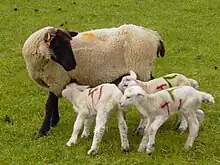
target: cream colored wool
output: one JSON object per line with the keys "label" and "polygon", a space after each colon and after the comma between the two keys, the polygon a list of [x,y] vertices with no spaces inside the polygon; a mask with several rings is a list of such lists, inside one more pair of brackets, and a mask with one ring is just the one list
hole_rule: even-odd
{"label": "cream colored wool", "polygon": [[53,53],[47,46],[43,39],[44,35],[49,31],[57,29],[50,27],[46,27],[33,33],[26,41],[23,48],[22,53],[25,60],[30,78],[43,87],[49,87],[49,90],[58,96],[60,96],[63,88],[70,82],[71,78],[76,80],[78,84],[81,84],[93,86],[104,83],[113,81],[127,73],[131,70],[138,74],[140,80],[145,81],[150,80],[150,74],[153,70],[153,63],[156,57],[159,44],[160,44],[161,38],[157,32],[140,26],[132,25],[122,25],[122,26],[115,28],[91,30],[92,31],[83,32],[72,38],[71,43],[77,64],[75,70],[68,72],[65,71],[62,66],[50,59],[50,58]]}

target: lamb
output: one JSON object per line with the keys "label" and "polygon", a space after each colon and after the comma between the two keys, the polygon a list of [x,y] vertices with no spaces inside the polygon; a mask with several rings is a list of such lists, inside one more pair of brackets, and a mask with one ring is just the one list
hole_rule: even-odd
{"label": "lamb", "polygon": [[137,106],[138,110],[143,116],[147,118],[147,123],[144,131],[144,135],[138,149],[139,152],[144,152],[145,150],[148,154],[152,154],[154,150],[155,138],[157,131],[164,122],[172,115],[176,113],[182,113],[186,118],[189,125],[189,135],[185,143],[184,148],[187,149],[191,148],[195,139],[198,135],[201,120],[204,118],[204,113],[199,110],[200,107],[203,102],[211,104],[215,102],[212,95],[204,92],[198,91],[194,88],[189,86],[183,86],[175,87],[160,91],[153,94],[149,94],[141,87],[137,85],[129,86],[129,87],[125,89],[124,94],[119,103],[121,108],[122,108],[130,104]]}
{"label": "lamb", "polygon": [[83,85],[89,85],[93,87],[103,83],[119,83],[121,78],[129,73],[129,70],[133,70],[138,74],[138,78],[143,81],[149,80],[153,71],[153,63],[156,57],[160,55],[162,58],[165,54],[165,50],[163,41],[158,32],[139,26],[130,24],[126,24],[119,27],[99,29],[82,32],[74,32],[53,27],[45,27],[35,32],[28,37],[23,46],[22,51],[29,77],[37,84],[41,87],[48,89],[49,93],[46,105],[46,114],[40,130],[36,133],[36,137],[40,137],[48,132],[50,128],[50,126],[55,127],[59,120],[58,101],[61,96],[61,92],[65,87],[67,85],[72,82]]}
{"label": "lamb", "polygon": [[[193,79],[187,77],[183,75],[178,73],[174,73],[168,74],[162,77],[156,78],[152,80],[145,82],[138,80],[137,81],[137,76],[135,72],[131,70],[130,73],[130,75],[126,76],[124,76],[118,86],[121,91],[124,92],[125,89],[130,85],[135,85],[137,84],[143,88],[147,93],[152,94],[150,93],[155,93],[161,90],[167,89],[171,87],[180,86],[191,86],[197,89],[199,88],[199,85],[197,81]],[[188,125],[186,119],[180,113],[179,115],[179,119],[177,123],[177,126],[179,126],[179,130],[184,133],[187,129]],[[142,115],[141,118],[140,122],[138,126],[135,130],[134,133],[138,133],[143,134],[144,129],[144,125],[145,127],[147,120],[146,122]]]}
{"label": "lamb", "polygon": [[89,135],[89,129],[91,121],[95,116],[96,121],[93,140],[91,148],[88,152],[89,155],[97,153],[99,144],[105,131],[105,129],[108,118],[113,111],[113,110],[117,109],[118,124],[121,140],[122,151],[129,151],[129,143],[127,137],[127,126],[123,114],[123,109],[118,109],[118,100],[122,97],[122,93],[115,84],[111,84],[107,83],[106,84],[102,84],[94,88],[88,88],[88,86],[77,85],[76,83],[72,83],[67,85],[65,89],[62,91],[62,95],[70,101],[73,105],[73,107],[77,114],[77,117],[73,128],[73,132],[70,139],[65,145],[70,146],[76,144],[79,132],[84,123],[84,128],[83,132],[81,136],[87,138]]}

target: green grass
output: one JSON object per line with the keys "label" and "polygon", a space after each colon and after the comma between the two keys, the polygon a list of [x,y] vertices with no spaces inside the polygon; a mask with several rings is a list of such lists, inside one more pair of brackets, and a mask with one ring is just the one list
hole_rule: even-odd
{"label": "green grass", "polygon": [[[92,0],[75,0],[76,4],[69,0],[62,1],[56,0],[51,1],[35,0],[1,0],[0,5],[0,20],[1,24],[0,29],[0,104],[0,118],[4,118],[7,114],[13,121],[13,125],[6,122],[0,122],[0,165],[11,164],[19,165],[26,164],[51,164],[55,165],[72,164],[156,164],[160,165],[172,164],[179,165],[194,164],[209,165],[220,164],[220,104],[218,101],[220,98],[220,87],[219,83],[220,79],[220,43],[219,39],[220,35],[220,0],[169,0],[165,1],[145,0],[108,0],[104,1]],[[47,136],[37,140],[32,140],[32,134],[39,129],[44,117],[44,106],[47,96],[47,91],[40,88],[29,79],[21,53],[21,49],[24,42],[31,33],[45,26],[53,26],[58,27],[64,22],[64,27],[76,31],[81,31],[98,28],[118,26],[125,23],[131,23],[151,28],[160,32],[164,39],[166,50],[166,56],[163,58],[158,58],[155,64],[155,77],[163,76],[168,73],[177,72],[182,73],[199,81],[201,90],[208,92],[214,95],[216,102],[214,106],[202,105],[206,115],[198,137],[195,142],[192,150],[186,152],[182,149],[188,133],[182,134],[174,130],[175,124],[175,117],[166,122],[160,129],[156,138],[156,153],[151,158],[145,153],[138,153],[137,149],[142,136],[132,136],[131,132],[135,128],[139,121],[139,115],[135,109],[129,109],[127,116],[127,123],[129,127],[129,139],[131,147],[131,153],[122,153],[120,150],[120,140],[115,117],[114,115],[109,123],[109,131],[104,136],[100,146],[99,154],[94,157],[87,156],[87,152],[92,142],[92,136],[87,140],[79,140],[78,146],[69,148],[64,145],[69,138],[72,132],[72,126],[75,119],[75,114],[71,106],[66,100],[62,99],[59,106],[60,108],[61,119],[57,127],[51,130]],[[195,58],[199,55],[203,57],[200,59]],[[19,9],[16,11],[12,10],[15,8]],[[60,11],[56,10],[59,8],[63,9]],[[40,10],[37,12],[33,11],[36,9]],[[215,65],[218,69],[214,69]]]}

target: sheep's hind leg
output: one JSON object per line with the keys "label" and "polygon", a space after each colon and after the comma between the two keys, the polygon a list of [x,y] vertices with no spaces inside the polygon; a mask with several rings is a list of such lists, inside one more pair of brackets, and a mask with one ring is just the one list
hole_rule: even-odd
{"label": "sheep's hind leg", "polygon": [[40,137],[45,136],[50,129],[50,125],[52,114],[54,104],[57,104],[58,100],[57,96],[51,92],[49,92],[48,98],[46,103],[45,116],[43,123],[39,131],[35,133],[34,132],[33,138],[36,139]]}

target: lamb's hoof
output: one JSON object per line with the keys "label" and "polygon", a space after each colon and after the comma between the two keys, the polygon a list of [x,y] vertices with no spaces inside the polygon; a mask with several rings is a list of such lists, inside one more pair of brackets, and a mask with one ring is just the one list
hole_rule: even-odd
{"label": "lamb's hoof", "polygon": [[141,153],[145,152],[146,148],[144,147],[139,147],[137,151]]}
{"label": "lamb's hoof", "polygon": [[180,127],[179,129],[178,127],[179,132],[182,133],[182,134],[186,132],[187,128]]}
{"label": "lamb's hoof", "polygon": [[129,152],[130,150],[129,146],[125,147],[122,147],[122,151],[125,152]]}
{"label": "lamb's hoof", "polygon": [[96,149],[91,149],[86,153],[89,155],[96,155],[98,150]]}
{"label": "lamb's hoof", "polygon": [[86,139],[87,139],[89,135],[87,134],[83,134],[82,133],[81,138]]}
{"label": "lamb's hoof", "polygon": [[154,147],[150,148],[147,148],[146,151],[149,156],[151,156],[153,153],[155,149]]}
{"label": "lamb's hoof", "polygon": [[46,133],[43,133],[39,131],[38,131],[34,133],[32,137],[32,139],[34,139],[35,140],[40,138],[46,136]]}
{"label": "lamb's hoof", "polygon": [[189,150],[193,147],[190,145],[185,144],[184,146],[184,150],[188,151]]}
{"label": "lamb's hoof", "polygon": [[69,141],[65,144],[70,147],[71,146],[73,146],[77,144],[78,143],[71,141]]}

